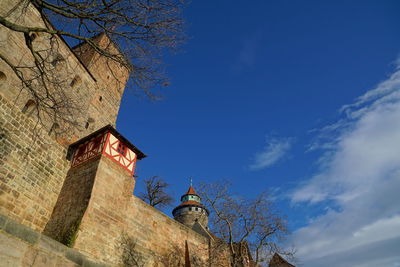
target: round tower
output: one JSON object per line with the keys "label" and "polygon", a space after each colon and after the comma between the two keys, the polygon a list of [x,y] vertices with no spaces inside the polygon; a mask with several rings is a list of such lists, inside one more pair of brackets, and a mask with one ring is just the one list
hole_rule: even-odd
{"label": "round tower", "polygon": [[174,217],[174,219],[187,226],[191,228],[197,220],[203,227],[207,227],[208,223],[208,218],[209,212],[201,202],[201,198],[197,194],[191,185],[188,190],[185,194],[181,196],[181,204],[173,209],[172,213]]}

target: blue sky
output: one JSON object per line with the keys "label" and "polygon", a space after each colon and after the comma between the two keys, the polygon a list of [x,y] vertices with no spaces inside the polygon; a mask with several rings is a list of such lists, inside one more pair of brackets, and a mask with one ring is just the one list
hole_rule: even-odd
{"label": "blue sky", "polygon": [[[138,184],[135,193],[142,190],[141,179],[155,175],[161,176],[171,184],[171,191],[177,200],[187,187],[192,176],[195,184],[201,181],[211,182],[227,178],[232,182],[234,191],[249,197],[266,190],[273,191],[277,199],[276,205],[286,216],[292,233],[287,240],[297,246],[299,262],[307,266],[392,266],[400,266],[400,253],[392,248],[400,245],[400,195],[392,190],[400,188],[400,74],[400,1],[193,1],[185,11],[189,40],[182,48],[182,52],[167,57],[168,71],[172,84],[162,90],[163,101],[154,102],[138,97],[126,90],[117,123],[117,129],[149,156],[137,165]],[[372,251],[369,258],[364,256]]]}

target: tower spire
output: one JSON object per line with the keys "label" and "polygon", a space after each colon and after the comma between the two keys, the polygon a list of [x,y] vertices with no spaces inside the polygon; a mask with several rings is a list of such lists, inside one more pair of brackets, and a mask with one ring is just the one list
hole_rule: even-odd
{"label": "tower spire", "polygon": [[190,185],[186,193],[181,196],[181,204],[174,208],[172,212],[173,215],[176,220],[184,224],[189,227],[192,227],[197,221],[206,228],[208,223],[208,218],[209,212],[205,206],[201,203],[201,199],[199,195],[195,191],[192,185],[193,183],[192,177],[189,177]]}

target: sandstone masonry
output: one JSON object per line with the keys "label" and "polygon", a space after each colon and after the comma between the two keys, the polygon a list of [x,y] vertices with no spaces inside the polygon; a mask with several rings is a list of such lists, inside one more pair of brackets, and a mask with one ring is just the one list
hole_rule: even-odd
{"label": "sandstone masonry", "polygon": [[[58,240],[73,247],[60,249],[69,255],[76,254],[79,259],[92,259],[104,264],[118,265],[122,263],[121,237],[125,235],[133,238],[136,243],[135,249],[143,256],[145,266],[173,266],[172,262],[183,264],[185,251],[189,249],[193,262],[206,262],[208,256],[209,238],[178,222],[146,204],[132,194],[135,183],[133,173],[136,161],[145,156],[133,146],[125,147],[127,140],[113,130],[121,99],[129,74],[127,69],[101,57],[84,43],[72,49],[61,39],[57,39],[57,57],[62,58],[56,72],[65,83],[65,92],[82,106],[77,116],[78,128],[56,134],[50,119],[39,126],[33,109],[34,101],[26,91],[22,90],[20,81],[6,64],[0,62],[0,214],[7,222],[8,227],[32,229],[32,245],[17,240],[8,233],[0,233],[1,243],[9,245],[0,246],[0,259],[6,259],[7,266],[23,266],[32,264],[32,255],[40,255],[37,261],[49,266],[66,266],[85,265],[86,260],[72,261],[65,254],[38,250],[36,240]],[[16,64],[29,66],[33,61],[26,48],[22,34],[10,31],[0,25],[0,53]],[[24,25],[50,27],[41,17],[39,11],[30,5],[24,11],[24,16],[20,16],[19,10],[10,11],[14,5],[13,0],[3,0],[0,5],[0,16],[7,14],[12,21]],[[79,156],[91,154],[81,151],[92,149],[97,139],[89,140],[84,139],[99,128],[106,129],[108,143],[101,143],[101,147],[91,159],[79,161]],[[114,52],[118,48],[102,33],[92,40]],[[49,36],[39,33],[34,40],[34,44],[45,49],[49,44]],[[79,145],[71,149],[70,145],[78,141]],[[120,157],[115,159],[116,150]],[[110,151],[106,152],[106,144]]]}
{"label": "sandstone masonry", "polygon": [[[181,205],[173,210],[176,221],[132,195],[135,185],[134,172],[136,165],[146,155],[114,129],[120,103],[129,75],[128,69],[99,55],[84,42],[71,49],[61,37],[53,38],[44,32],[34,35],[33,45],[45,51],[52,45],[58,48],[48,55],[55,70],[53,74],[60,82],[63,94],[79,106],[74,118],[75,128],[66,128],[62,125],[56,125],[48,115],[41,117],[34,113],[37,104],[10,67],[0,60],[0,266],[118,266],[123,265],[128,246],[131,254],[138,257],[144,266],[183,266],[190,261],[192,267],[209,266],[213,237],[207,229],[208,211],[200,202],[200,197],[191,189],[183,196]],[[14,64],[26,67],[32,66],[34,60],[26,47],[23,34],[11,31],[0,25],[0,54]],[[16,7],[15,0],[1,0],[0,5],[0,14],[16,24],[53,28],[32,4]],[[119,53],[118,48],[104,33],[93,37],[92,41],[114,53]],[[228,250],[223,250],[217,266],[229,266]]]}

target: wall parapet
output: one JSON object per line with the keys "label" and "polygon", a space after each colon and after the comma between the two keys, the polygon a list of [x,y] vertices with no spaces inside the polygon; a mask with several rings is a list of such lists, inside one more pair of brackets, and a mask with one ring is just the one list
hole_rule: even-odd
{"label": "wall parapet", "polygon": [[141,205],[146,208],[150,210],[159,216],[163,217],[169,223],[167,224],[171,224],[175,225],[182,230],[187,232],[192,235],[195,236],[200,239],[204,239],[204,242],[208,242],[208,238],[194,230],[194,229],[181,223],[173,218],[169,216],[162,211],[150,205],[135,195],[132,195],[131,200],[134,203]]}
{"label": "wall parapet", "polygon": [[66,266],[101,267],[112,266],[107,264],[98,262],[77,251],[62,244],[24,225],[19,223],[5,215],[0,214],[0,260],[4,266],[59,266],[61,267]]}

